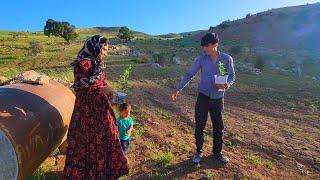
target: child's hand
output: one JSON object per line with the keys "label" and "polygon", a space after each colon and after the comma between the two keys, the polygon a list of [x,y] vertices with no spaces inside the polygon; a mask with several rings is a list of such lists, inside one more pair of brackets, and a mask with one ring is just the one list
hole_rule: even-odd
{"label": "child's hand", "polygon": [[130,129],[126,131],[126,134],[131,135],[132,131],[132,129]]}

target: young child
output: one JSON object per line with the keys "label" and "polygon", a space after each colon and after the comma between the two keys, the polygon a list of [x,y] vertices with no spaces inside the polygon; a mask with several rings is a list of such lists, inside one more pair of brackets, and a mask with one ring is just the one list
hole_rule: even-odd
{"label": "young child", "polygon": [[131,133],[133,129],[133,120],[130,116],[131,109],[131,105],[127,103],[124,103],[119,105],[119,116],[117,119],[117,123],[120,140],[123,152],[127,153],[130,144],[131,138]]}

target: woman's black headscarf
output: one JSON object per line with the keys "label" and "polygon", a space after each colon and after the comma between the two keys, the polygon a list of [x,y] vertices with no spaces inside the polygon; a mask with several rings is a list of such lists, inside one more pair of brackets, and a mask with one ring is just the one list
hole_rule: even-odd
{"label": "woman's black headscarf", "polygon": [[75,82],[73,86],[74,88],[75,86],[79,87],[83,85],[90,85],[94,84],[96,80],[100,78],[100,76],[101,72],[105,69],[105,65],[104,62],[98,59],[98,55],[100,54],[101,50],[108,42],[106,38],[100,35],[94,35],[86,40],[82,48],[79,52],[75,61],[70,64],[73,66],[78,66],[81,60],[86,59],[90,59],[92,66],[90,71],[89,72],[88,77],[82,78]]}

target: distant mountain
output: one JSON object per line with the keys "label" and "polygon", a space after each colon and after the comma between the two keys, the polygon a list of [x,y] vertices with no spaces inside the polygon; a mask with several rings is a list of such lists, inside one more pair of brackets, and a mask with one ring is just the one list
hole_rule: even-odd
{"label": "distant mountain", "polygon": [[183,36],[177,33],[167,33],[169,34],[158,35],[154,37],[168,38],[182,38]]}
{"label": "distant mountain", "polygon": [[[116,35],[121,27],[95,27],[91,28],[87,28],[77,29],[78,32],[83,33],[91,33],[89,34],[96,33],[100,33],[102,34],[107,33],[107,34],[112,36],[116,36]],[[153,36],[142,32],[136,31],[131,29],[136,37],[151,38],[153,38]]]}
{"label": "distant mountain", "polygon": [[[252,15],[248,13],[245,18],[232,21],[225,21],[214,28],[214,31],[218,33],[222,40],[236,40],[249,43],[253,50],[259,53],[271,55],[270,61],[278,62],[276,61],[290,61],[300,64],[302,63],[304,67],[315,68],[320,68],[320,3],[289,7],[274,9]],[[192,38],[200,40],[203,35],[206,31],[202,31],[192,35]]]}

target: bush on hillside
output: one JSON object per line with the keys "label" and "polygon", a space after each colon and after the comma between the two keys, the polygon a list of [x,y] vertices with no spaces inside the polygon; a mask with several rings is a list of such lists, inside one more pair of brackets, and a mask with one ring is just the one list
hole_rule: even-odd
{"label": "bush on hillside", "polygon": [[16,32],[12,32],[14,33],[11,33],[12,37],[12,39],[17,39],[19,37],[20,33]]}
{"label": "bush on hillside", "polygon": [[43,51],[43,47],[41,43],[37,41],[33,41],[29,43],[30,47],[29,49],[30,49],[32,55],[35,56],[36,56]]}
{"label": "bush on hillside", "polygon": [[119,38],[123,40],[130,41],[134,38],[133,32],[128,28],[125,26],[120,28],[118,33],[117,36]]}
{"label": "bush on hillside", "polygon": [[155,52],[152,56],[153,60],[154,58],[154,63],[158,63],[159,65],[163,66],[165,62],[165,58],[164,53]]}
{"label": "bush on hillside", "polygon": [[133,62],[140,63],[148,63],[150,59],[150,57],[146,55],[145,56],[139,57],[132,60]]}

